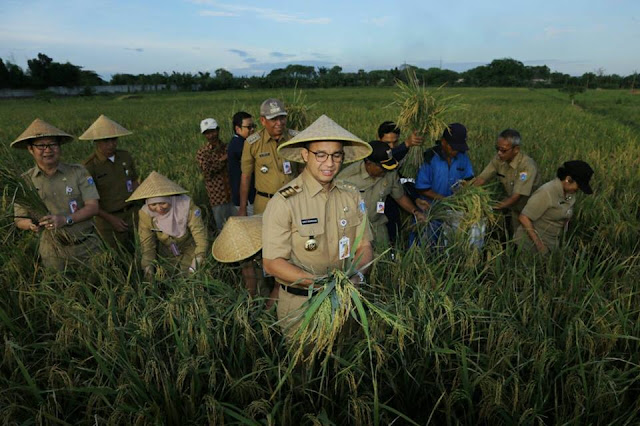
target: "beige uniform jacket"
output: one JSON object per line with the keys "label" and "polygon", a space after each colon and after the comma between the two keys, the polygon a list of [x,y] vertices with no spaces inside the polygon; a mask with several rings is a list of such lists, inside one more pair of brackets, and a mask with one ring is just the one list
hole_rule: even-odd
{"label": "beige uniform jacket", "polygon": [[[85,201],[90,200],[96,200],[100,198],[93,179],[85,167],[78,164],[59,163],[56,173],[49,177],[37,167],[32,168],[22,175],[26,179],[30,179],[47,208],[52,215],[68,216],[84,207]],[[63,241],[54,237],[53,233],[58,231],[42,230],[43,234],[39,247],[39,252],[45,266],[60,269],[64,267],[65,261],[73,259],[84,260],[88,259],[97,251],[98,243],[93,221],[90,219],[62,228],[67,237]],[[39,218],[21,206],[15,204],[15,216],[30,216],[36,224]]]}
{"label": "beige uniform jacket", "polygon": [[84,163],[87,169],[93,178],[100,196],[100,209],[126,221],[129,227],[127,232],[116,232],[108,221],[98,216],[95,217],[96,228],[105,241],[112,247],[117,247],[116,240],[121,244],[133,243],[133,233],[136,216],[135,211],[136,203],[125,203],[126,199],[131,195],[138,180],[138,174],[132,157],[126,150],[117,150],[113,162],[96,150]]}
{"label": "beige uniform jacket", "polygon": [[[480,174],[478,178],[488,181],[497,176],[504,190],[509,197],[516,193],[522,195],[517,203],[512,206],[511,210],[518,214],[520,213],[526,204],[529,197],[532,193],[540,184],[540,178],[536,164],[533,159],[520,151],[511,162],[507,162],[501,161],[497,155],[493,158]],[[517,219],[517,215],[514,219]]]}
{"label": "beige uniform jacket", "polygon": [[[294,162],[287,162],[291,173],[285,174],[285,160],[277,154],[277,145],[287,141],[299,132],[289,129],[285,129],[281,139],[277,142],[269,135],[265,128],[247,137],[244,144],[241,161],[241,172],[248,175],[255,174],[255,185],[256,191],[272,195],[276,193],[281,187],[297,176],[298,172],[298,165]],[[263,212],[269,199],[257,194],[254,204],[254,213],[259,214]]]}
{"label": "beige uniform jacket", "polygon": [[[268,205],[263,217],[263,258],[272,260],[282,258],[306,271],[316,275],[322,275],[342,267],[344,262],[339,259],[339,240],[344,236],[349,238],[351,251],[355,241],[358,227],[364,218],[364,203],[356,188],[351,185],[334,181],[332,188],[326,191],[309,172],[304,171],[301,175],[277,193]],[[309,239],[316,239],[317,248],[311,251],[304,248]],[[371,241],[371,233],[367,226],[362,241]]]}
{"label": "beige uniform jacket", "polygon": [[337,179],[352,184],[357,187],[365,202],[368,218],[372,228],[375,244],[384,244],[388,243],[388,232],[386,226],[388,220],[384,212],[378,214],[377,203],[385,201],[388,195],[397,200],[401,198],[404,194],[404,189],[400,183],[397,171],[391,171],[386,173],[381,177],[374,177],[370,176],[365,167],[365,161],[360,161],[346,167],[338,174]]}
{"label": "beige uniform jacket", "polygon": [[[139,221],[138,230],[142,252],[142,258],[141,265],[143,269],[152,264],[158,254],[164,258],[171,259],[173,263],[179,265],[182,270],[187,270],[194,258],[198,257],[205,258],[208,244],[208,237],[206,229],[201,216],[201,210],[191,201],[189,209],[189,217],[187,225],[187,232],[180,238],[173,237],[163,232],[157,228],[155,218],[153,218],[142,209],[139,212]],[[171,250],[171,244],[175,244],[180,254],[176,255]]]}
{"label": "beige uniform jacket", "polygon": [[[532,221],[534,229],[545,245],[550,251],[559,245],[559,239],[565,226],[573,214],[573,207],[575,203],[575,193],[565,196],[561,180],[556,178],[540,187],[530,198],[522,212],[522,214],[526,216]],[[535,249],[535,246],[522,226],[516,232],[516,239],[519,244],[529,249]]]}

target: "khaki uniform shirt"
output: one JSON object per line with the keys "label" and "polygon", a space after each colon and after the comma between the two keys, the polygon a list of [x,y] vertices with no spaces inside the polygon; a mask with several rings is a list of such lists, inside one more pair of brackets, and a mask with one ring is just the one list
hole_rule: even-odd
{"label": "khaki uniform shirt", "polygon": [[[357,187],[361,194],[365,202],[369,221],[374,231],[374,237],[377,243],[378,239],[388,240],[388,236],[385,225],[388,221],[387,216],[383,213],[377,213],[377,202],[384,202],[388,195],[397,200],[404,195],[404,190],[399,181],[397,170],[387,172],[381,177],[374,177],[370,176],[366,169],[364,161],[360,161],[346,167],[338,174],[337,179],[350,183]],[[378,235],[381,231],[385,235]]]}
{"label": "khaki uniform shirt", "polygon": [[488,181],[497,176],[507,195],[510,196],[516,193],[522,195],[517,203],[512,206],[511,210],[519,214],[526,204],[529,197],[532,193],[540,184],[540,177],[538,173],[537,166],[533,159],[520,151],[509,163],[500,160],[497,154],[477,177]]}
{"label": "khaki uniform shirt", "polygon": [[292,180],[298,173],[298,165],[294,162],[289,162],[291,169],[291,173],[287,174],[284,173],[284,162],[286,161],[277,154],[277,149],[278,145],[289,140],[299,132],[287,128],[278,143],[269,135],[265,128],[261,130],[251,135],[246,140],[243,149],[241,161],[241,172],[248,175],[255,174],[255,187],[257,191],[273,195],[284,185]]}
{"label": "khaki uniform shirt", "polygon": [[[55,174],[49,177],[36,166],[22,175],[30,179],[47,208],[52,215],[68,216],[84,207],[85,201],[90,200],[96,200],[100,198],[93,179],[85,167],[78,164],[59,163]],[[93,233],[94,229],[93,220],[85,220],[63,228],[70,237],[80,240]],[[32,216],[23,206],[15,205],[15,216]],[[33,218],[35,223],[38,218]]]}
{"label": "khaki uniform shirt", "polygon": [[134,183],[137,182],[138,176],[134,162],[131,156],[127,151],[121,150],[116,150],[115,159],[113,162],[96,150],[84,163],[87,169],[93,178],[100,197],[100,208],[108,213],[112,213],[120,211],[128,207],[125,201],[131,194],[134,188]]}
{"label": "khaki uniform shirt", "polygon": [[[155,218],[153,218],[142,209],[139,211],[139,222],[138,229],[142,251],[142,258],[141,265],[143,269],[150,265],[156,258],[158,253],[162,256],[167,258],[174,259],[183,269],[187,269],[195,257],[200,257],[205,258],[208,244],[208,238],[206,228],[202,220],[201,210],[191,201],[189,209],[189,217],[187,225],[187,232],[181,237],[177,238],[166,234],[157,228]],[[172,252],[170,246],[175,243],[179,252],[177,256]]]}
{"label": "khaki uniform shirt", "polygon": [[[573,214],[573,207],[575,203],[575,194],[570,194],[565,196],[563,189],[561,180],[556,178],[540,187],[530,198],[522,212],[522,214],[526,216],[532,221],[534,229],[545,245],[550,250],[558,246],[559,242],[559,238],[564,228]],[[520,227],[516,235],[516,239],[525,241],[527,240],[531,241],[523,227]]]}
{"label": "khaki uniform shirt", "polygon": [[[272,260],[282,258],[306,271],[316,275],[322,275],[342,267],[344,262],[339,259],[339,241],[344,236],[349,238],[350,252],[354,253],[354,246],[359,226],[365,215],[364,202],[354,186],[340,182],[334,182],[329,190],[325,190],[306,169],[287,186],[278,192],[269,203],[263,217],[263,258]],[[317,241],[317,248],[312,251],[305,249],[305,245],[311,238]],[[371,231],[367,226],[361,241],[372,241]]]}

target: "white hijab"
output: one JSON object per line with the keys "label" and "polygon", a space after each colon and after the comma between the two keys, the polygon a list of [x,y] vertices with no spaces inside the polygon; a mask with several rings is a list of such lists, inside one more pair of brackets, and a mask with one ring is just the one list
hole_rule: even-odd
{"label": "white hijab", "polygon": [[[155,219],[156,226],[164,233],[176,238],[179,238],[186,234],[189,215],[189,209],[191,200],[189,196],[185,195],[177,195],[168,197],[155,197],[146,199],[142,210],[150,216]],[[161,215],[150,210],[148,204],[165,202],[170,204],[170,209],[166,214]]]}

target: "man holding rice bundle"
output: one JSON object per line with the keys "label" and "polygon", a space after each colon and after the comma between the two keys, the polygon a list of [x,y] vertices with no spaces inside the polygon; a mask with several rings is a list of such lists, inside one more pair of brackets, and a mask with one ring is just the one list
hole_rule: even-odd
{"label": "man holding rice bundle", "polygon": [[129,152],[117,148],[119,137],[130,135],[130,131],[102,114],[78,139],[83,140],[94,140],[96,151],[83,163],[93,178],[100,197],[98,214],[95,218],[95,222],[98,232],[107,244],[113,248],[123,245],[133,252],[134,240],[134,226],[136,218],[135,205],[127,204],[126,200],[139,185],[138,176],[134,162]]}
{"label": "man holding rice bundle", "polygon": [[474,185],[480,186],[497,176],[507,196],[507,197],[494,206],[494,210],[509,210],[510,227],[509,233],[512,237],[520,223],[518,218],[533,191],[539,186],[540,178],[535,161],[520,150],[521,144],[521,137],[519,131],[512,129],[506,129],[498,136],[495,149],[497,154],[474,181]]}
{"label": "man holding rice bundle", "polygon": [[37,232],[44,231],[39,244],[39,253],[44,266],[63,271],[66,264],[74,261],[80,263],[86,262],[99,251],[99,242],[92,219],[98,212],[99,195],[93,179],[85,167],[78,164],[67,164],[60,161],[62,144],[73,140],[73,136],[37,118],[16,140],[11,143],[11,148],[26,149],[33,156],[36,166],[24,173],[23,177],[30,180],[33,184],[48,211],[44,216],[36,218],[34,212],[19,204],[15,205],[15,224],[19,229]]}
{"label": "man holding rice bundle", "polygon": [[[263,217],[263,264],[266,272],[274,276],[280,288],[278,299],[277,314],[281,324],[289,336],[295,333],[300,321],[301,307],[309,298],[308,288],[316,279],[344,266],[345,261],[353,255],[358,269],[371,262],[373,254],[371,243],[372,237],[368,227],[363,227],[360,243],[355,247],[356,238],[362,222],[366,217],[366,206],[354,185],[336,182],[335,178],[342,163],[358,161],[371,154],[371,146],[323,115],[306,129],[278,148],[278,154],[287,160],[305,164],[304,172],[278,191],[268,204]],[[361,270],[351,278],[358,283],[363,278]]]}
{"label": "man holding rice bundle", "polygon": [[379,141],[371,141],[372,153],[365,159],[350,165],[343,169],[338,176],[338,179],[351,183],[359,189],[366,204],[368,219],[371,224],[376,248],[383,250],[388,247],[390,241],[387,226],[386,205],[389,198],[393,199],[398,205],[421,221],[427,220],[425,216],[415,205],[405,193],[397,172],[398,162],[392,155],[392,151],[386,143]]}

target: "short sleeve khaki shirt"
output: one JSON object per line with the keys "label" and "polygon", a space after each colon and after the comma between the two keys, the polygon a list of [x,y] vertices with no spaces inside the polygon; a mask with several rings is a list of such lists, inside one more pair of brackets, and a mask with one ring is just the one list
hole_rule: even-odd
{"label": "short sleeve khaki shirt", "polygon": [[532,222],[535,230],[545,245],[550,249],[557,246],[559,238],[565,226],[573,214],[573,207],[575,203],[575,193],[565,196],[560,179],[556,178],[540,187],[530,198],[522,212],[522,214],[528,217]]}
{"label": "short sleeve khaki shirt", "polygon": [[121,150],[117,150],[113,162],[96,150],[85,162],[85,166],[93,178],[100,197],[100,208],[109,213],[113,213],[122,210],[127,206],[126,201],[134,190],[134,183],[137,182],[138,176],[134,162],[131,156],[127,151]]}
{"label": "short sleeve khaki shirt", "polygon": [[382,213],[378,213],[377,202],[384,202],[388,195],[397,200],[404,195],[404,189],[400,183],[397,171],[391,171],[386,173],[381,177],[374,177],[370,176],[366,169],[364,160],[348,166],[339,173],[337,179],[350,183],[357,187],[365,202],[368,218],[372,226],[382,225],[388,222],[387,216]]}
{"label": "short sleeve khaki shirt", "polygon": [[497,176],[508,197],[516,193],[521,195],[519,201],[511,209],[519,213],[527,203],[528,198],[532,193],[540,184],[540,178],[536,164],[533,159],[520,151],[511,162],[507,162],[501,161],[497,155],[488,164],[478,177],[486,181],[490,180]]}
{"label": "short sleeve khaki shirt", "polygon": [[253,134],[246,139],[244,145],[241,160],[241,172],[248,175],[255,174],[255,187],[257,191],[269,194],[274,194],[284,185],[292,180],[298,173],[298,165],[293,162],[287,162],[290,173],[285,173],[285,160],[277,154],[277,148],[279,144],[287,141],[297,134],[295,130],[286,129],[280,140],[276,142],[268,133],[265,128]]}
{"label": "short sleeve khaki shirt", "polygon": [[[330,189],[326,190],[305,170],[287,186],[277,193],[269,202],[263,216],[263,258],[272,260],[282,258],[306,271],[316,275],[322,275],[343,267],[343,261],[339,257],[339,240],[344,237],[349,238],[350,250],[353,250],[359,227],[364,217],[364,202],[354,186],[343,183],[334,183]],[[372,241],[371,230],[367,226],[362,237],[362,241]],[[308,250],[307,242],[312,239],[316,240],[317,247],[313,250]]]}
{"label": "short sleeve khaki shirt", "polygon": [[[92,177],[84,166],[76,164],[59,163],[56,171],[52,176],[48,176],[36,166],[22,175],[30,179],[47,208],[50,214],[67,216],[84,207],[85,201],[96,200],[100,198]],[[85,220],[64,228],[70,236],[81,239],[85,235],[93,232],[94,226],[93,220]],[[27,210],[21,206],[15,205],[15,216],[31,216]]]}

